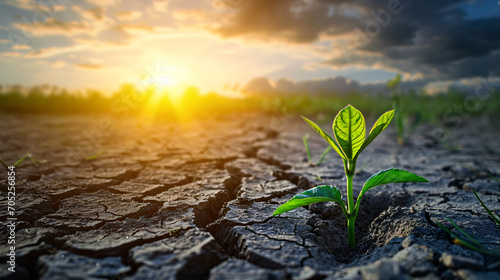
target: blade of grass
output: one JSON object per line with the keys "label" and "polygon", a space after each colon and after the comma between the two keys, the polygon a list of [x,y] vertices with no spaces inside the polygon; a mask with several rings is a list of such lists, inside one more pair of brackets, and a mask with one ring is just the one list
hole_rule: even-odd
{"label": "blade of grass", "polygon": [[449,222],[467,238],[470,242],[475,244],[479,246],[482,246],[478,241],[468,234],[460,227],[450,219],[446,217],[444,218]]}
{"label": "blade of grass", "polygon": [[364,170],[368,165],[371,161],[369,158],[368,160],[367,160],[361,165],[356,172],[358,174],[364,171]]}
{"label": "blade of grass", "polygon": [[500,224],[500,219],[495,215],[492,212],[483,202],[480,198],[477,193],[474,189],[471,189],[474,194],[487,213],[488,213],[499,226]]}
{"label": "blade of grass", "polygon": [[85,157],[84,159],[87,160],[92,160],[96,159],[106,152],[107,150],[107,148],[104,148],[104,149],[93,155]]}
{"label": "blade of grass", "polygon": [[401,111],[400,111],[395,114],[397,114],[396,119],[396,124],[398,139],[397,138],[399,146],[404,144],[404,132],[403,117]]}
{"label": "blade of grass", "polygon": [[322,154],[320,159],[319,160],[316,164],[317,165],[318,165],[322,164],[326,157],[326,156],[330,151],[331,149],[332,151],[332,147],[330,146],[328,146]]}
{"label": "blade of grass", "polygon": [[495,181],[499,183],[500,183],[500,180],[495,177],[489,173],[487,173],[488,176]]}
{"label": "blade of grass", "polygon": [[32,162],[38,164],[42,164],[42,163],[33,157],[32,157],[31,153],[28,157]]}
{"label": "blade of grass", "polygon": [[14,166],[15,167],[20,164],[27,158],[31,155],[29,154],[27,154],[24,156],[12,165]]}
{"label": "blade of grass", "polygon": [[[33,162],[37,164],[43,164],[30,155],[32,154],[27,153],[26,155],[25,155],[17,161],[12,165],[10,165],[15,167],[19,165],[25,160],[28,158]],[[0,160],[0,163],[6,168],[10,167],[2,160]]]}
{"label": "blade of grass", "polygon": [[[467,240],[457,235],[452,232],[446,227],[439,222],[435,220],[434,221],[439,228],[440,228],[447,233],[453,238],[454,238],[454,243],[463,247],[476,251],[485,255],[491,256],[499,258],[500,256],[500,252],[494,250],[490,250],[486,248],[476,240],[469,235],[464,232],[466,231],[463,230],[449,219],[445,217],[448,221],[452,223],[459,231],[465,234],[471,239]],[[477,242],[475,243],[471,243],[471,241]]]}
{"label": "blade of grass", "polygon": [[307,134],[303,136],[303,141],[306,149],[308,161],[309,164],[312,164],[311,154],[310,149],[308,143],[308,136]]}
{"label": "blade of grass", "polygon": [[408,137],[410,137],[415,131],[419,125],[421,121],[422,117],[422,115],[420,111],[418,111],[415,115],[414,119],[411,125],[410,130]]}
{"label": "blade of grass", "polygon": [[434,221],[439,228],[440,228],[447,233],[453,238],[454,238],[454,243],[465,247],[476,251],[480,251],[483,249],[479,247],[478,247],[474,244],[472,244],[467,241],[463,239],[459,236],[450,231],[450,230],[439,222],[435,220]]}

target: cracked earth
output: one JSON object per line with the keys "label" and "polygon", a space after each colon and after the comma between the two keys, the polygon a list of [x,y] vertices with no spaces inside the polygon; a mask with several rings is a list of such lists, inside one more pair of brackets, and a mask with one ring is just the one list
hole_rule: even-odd
{"label": "cracked earth", "polygon": [[[371,174],[390,167],[403,168],[429,179],[429,184],[396,184],[376,187],[365,194],[356,223],[357,246],[352,250],[347,247],[346,219],[335,203],[319,203],[271,218],[272,213],[279,205],[299,192],[318,185],[337,185],[345,196],[345,181],[342,160],[332,151],[321,166],[309,166],[302,140],[304,134],[309,133],[313,160],[317,160],[327,144],[305,123],[296,116],[275,116],[246,113],[229,117],[183,124],[165,123],[148,124],[137,120],[115,122],[114,133],[97,133],[102,117],[54,116],[5,116],[0,126],[0,158],[11,164],[28,152],[44,163],[40,165],[26,161],[16,168],[16,214],[19,222],[16,229],[16,275],[7,270],[7,228],[0,228],[0,279],[340,279],[500,279],[500,261],[454,244],[452,239],[435,225],[435,219],[452,228],[443,218],[449,217],[488,248],[500,250],[500,228],[488,216],[469,189],[474,188],[492,211],[500,211],[500,185],[486,176],[486,172],[500,177],[500,132],[487,120],[467,120],[461,127],[445,130],[446,137],[461,150],[452,152],[430,138],[433,125],[421,126],[405,147],[397,146],[395,129],[391,125],[358,159],[358,170],[354,178],[355,198],[363,183]],[[6,170],[1,172],[2,188],[0,219],[7,220]],[[106,151],[90,161],[81,158]]]}

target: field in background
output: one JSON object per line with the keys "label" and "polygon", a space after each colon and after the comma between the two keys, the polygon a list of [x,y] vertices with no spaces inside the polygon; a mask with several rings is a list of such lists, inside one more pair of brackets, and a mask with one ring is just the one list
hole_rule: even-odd
{"label": "field in background", "polygon": [[324,94],[265,94],[235,98],[221,96],[214,93],[201,95],[196,88],[189,88],[176,100],[171,100],[167,94],[159,94],[152,89],[142,92],[130,85],[125,85],[109,97],[97,91],[88,91],[84,94],[73,94],[63,90],[54,91],[48,94],[34,88],[23,94],[20,89],[12,88],[0,93],[0,112],[5,113],[98,114],[114,114],[119,118],[144,115],[152,116],[154,120],[165,120],[170,121],[203,118],[229,113],[254,111],[278,114],[299,114],[315,117],[318,122],[330,120],[339,110],[347,105],[351,104],[366,114],[370,119],[386,111],[395,107],[408,118],[418,117],[422,122],[434,122],[440,120],[447,122],[452,122],[457,118],[467,118],[471,116],[478,116],[495,117],[500,115],[500,95],[499,91],[487,92],[485,88],[479,96],[457,92],[438,93],[433,95],[419,94],[414,92],[402,94],[364,94],[354,92],[346,95]]}

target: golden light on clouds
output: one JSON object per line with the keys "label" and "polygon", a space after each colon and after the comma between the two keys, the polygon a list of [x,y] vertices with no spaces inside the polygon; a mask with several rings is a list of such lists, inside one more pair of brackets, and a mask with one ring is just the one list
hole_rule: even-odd
{"label": "golden light on clouds", "polygon": [[[425,27],[428,22],[441,22],[444,17],[438,11],[448,14],[467,10],[459,5],[433,3],[437,9],[428,9],[429,13],[404,13],[411,8],[406,6],[402,11],[409,20],[404,22],[400,16],[392,13],[391,23],[378,25],[377,34],[369,37],[366,44],[358,44],[367,24],[378,24],[371,11],[385,9],[377,1],[362,5],[356,2],[339,4],[333,1],[206,0],[160,0],[144,1],[122,0],[48,1],[7,0],[0,3],[0,14],[4,20],[0,28],[7,36],[0,38],[0,61],[3,69],[17,69],[1,72],[0,84],[24,84],[49,83],[73,89],[93,88],[109,92],[132,79],[122,79],[122,72],[136,72],[158,63],[172,69],[169,77],[173,84],[194,85],[203,93],[216,92],[228,95],[239,95],[241,88],[255,78],[263,77],[274,80],[312,81],[340,76],[363,83],[382,83],[398,73],[403,73],[406,81],[420,80],[424,84],[440,79],[458,79],[497,71],[497,64],[490,63],[499,59],[498,40],[490,36],[464,37],[460,30],[475,28],[485,34],[495,34],[486,30],[497,22],[499,18],[477,15],[473,18],[456,19],[465,27],[443,31]],[[469,49],[455,52],[448,52],[445,42],[454,43],[463,41],[475,45]],[[448,54],[439,57],[439,63],[428,63],[434,59],[433,50]]]}

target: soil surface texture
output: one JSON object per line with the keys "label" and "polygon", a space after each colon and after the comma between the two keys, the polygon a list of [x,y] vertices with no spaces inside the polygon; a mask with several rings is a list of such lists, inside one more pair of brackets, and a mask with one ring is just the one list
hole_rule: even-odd
{"label": "soil surface texture", "polygon": [[[486,175],[500,176],[500,153],[498,124],[486,119],[467,119],[458,126],[443,128],[429,124],[420,126],[403,147],[398,145],[393,124],[381,134],[360,156],[354,182],[355,198],[364,181],[378,171],[392,167],[405,169],[428,179],[429,183],[394,184],[372,188],[365,194],[356,223],[356,248],[347,247],[346,217],[334,202],[315,204],[272,217],[273,211],[282,203],[302,191],[318,185],[336,185],[346,195],[344,171],[340,157],[333,151],[328,154],[325,162],[318,166],[308,164],[302,137],[308,133],[313,161],[317,161],[328,144],[299,117],[245,113],[216,119],[179,123],[154,123],[143,120],[107,121],[105,116],[63,116],[17,115],[4,116],[0,126],[0,159],[11,165],[29,151],[41,164],[27,160],[16,167],[15,218],[15,274],[9,271],[9,230],[5,225],[0,228],[0,279],[209,279],[213,280],[298,279],[500,279],[500,260],[463,248],[435,224],[436,219],[456,233],[446,216],[488,248],[500,251],[500,228],[486,213],[469,189],[474,188],[492,211],[500,211],[500,184]],[[7,211],[7,170],[1,166],[0,177],[2,184],[0,219],[5,223],[10,216]],[[330,132],[333,116],[321,126]],[[367,132],[375,120],[368,117]]]}

